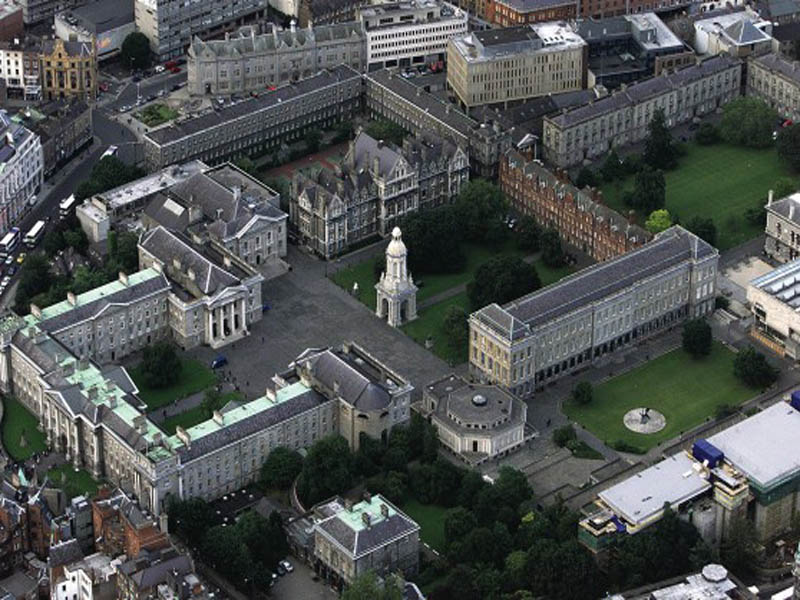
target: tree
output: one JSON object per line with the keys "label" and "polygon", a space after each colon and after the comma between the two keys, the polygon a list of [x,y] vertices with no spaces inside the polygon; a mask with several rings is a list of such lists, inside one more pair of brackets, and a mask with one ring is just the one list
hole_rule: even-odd
{"label": "tree", "polygon": [[28,256],[22,267],[15,299],[15,312],[22,315],[28,314],[30,309],[29,304],[34,297],[48,290],[53,282],[53,278],[50,272],[50,265],[48,259],[43,253],[38,252]]}
{"label": "tree", "polygon": [[705,122],[700,125],[695,135],[695,139],[699,145],[712,145],[718,142],[720,137],[718,129],[712,123]]}
{"label": "tree", "polygon": [[341,600],[402,600],[403,596],[401,584],[397,577],[391,575],[385,578],[383,586],[379,585],[377,578],[373,571],[369,571],[364,574],[357,577],[353,581],[342,593]]}
{"label": "tree", "polygon": [[753,523],[744,516],[740,516],[731,520],[727,535],[720,544],[720,559],[731,571],[740,577],[752,574],[760,562],[760,546]]}
{"label": "tree", "polygon": [[646,229],[652,233],[655,234],[665,230],[672,225],[672,220],[669,211],[665,209],[661,209],[651,212],[645,223]]}
{"label": "tree", "polygon": [[646,164],[635,174],[634,185],[634,190],[626,194],[625,201],[628,205],[639,210],[643,213],[648,214],[656,210],[664,208],[665,200],[666,185],[663,172]]}
{"label": "tree", "polygon": [[572,425],[568,424],[554,430],[552,435],[553,441],[558,447],[564,447],[571,441],[577,439],[577,435]]}
{"label": "tree", "polygon": [[793,171],[800,171],[800,125],[795,124],[781,128],[778,133],[777,140],[777,150],[779,155],[790,167]]}
{"label": "tree", "polygon": [[598,184],[596,174],[589,167],[583,166],[578,174],[575,184],[580,190],[586,187],[594,187]]}
{"label": "tree", "polygon": [[89,245],[89,240],[82,228],[65,231],[63,234],[63,238],[67,246],[71,247],[80,254],[85,255]]}
{"label": "tree", "polygon": [[478,526],[477,521],[473,512],[461,506],[447,510],[444,516],[444,530],[445,544],[449,547],[452,543],[457,542],[464,538],[467,534]]}
{"label": "tree", "polygon": [[485,242],[492,226],[503,225],[502,221],[506,211],[507,203],[504,195],[498,186],[483,179],[471,180],[462,187],[454,207],[457,221],[463,229],[463,239],[479,242]]}
{"label": "tree", "polygon": [[272,511],[267,519],[252,510],[246,512],[239,517],[235,526],[238,535],[247,548],[253,560],[273,571],[278,562],[286,556],[289,550],[281,516],[277,511]]}
{"label": "tree", "polygon": [[623,177],[625,174],[625,169],[622,161],[614,148],[612,148],[608,153],[604,162],[600,170],[603,179],[607,182],[612,182]]}
{"label": "tree", "polygon": [[138,167],[128,165],[114,156],[107,156],[95,164],[88,179],[82,182],[75,191],[76,200],[81,201],[88,197],[108,190],[144,176],[144,171]]}
{"label": "tree", "polygon": [[694,319],[687,322],[684,326],[682,333],[682,345],[684,350],[694,358],[697,358],[709,355],[712,349],[712,333],[710,325],[704,319]]}
{"label": "tree", "polygon": [[593,387],[590,381],[580,381],[573,389],[571,394],[572,400],[578,404],[583,405],[589,404],[593,399]]}
{"label": "tree", "polygon": [[648,124],[648,133],[645,140],[644,157],[644,162],[654,169],[673,169],[677,164],[677,155],[675,146],[670,132],[667,126],[665,117],[662,109],[657,109],[654,113],[652,118]]}
{"label": "tree", "polygon": [[143,69],[150,65],[150,46],[148,38],[142,32],[132,32],[125,37],[120,50],[120,54],[123,64],[132,69]]}
{"label": "tree", "polygon": [[502,255],[494,257],[477,268],[474,279],[467,287],[467,294],[469,298],[471,307],[476,310],[494,302],[499,304],[503,304],[537,289],[541,286],[541,282],[534,266],[527,263],[517,256]]}
{"label": "tree", "polygon": [[402,145],[404,136],[406,135],[406,130],[399,125],[384,119],[369,122],[363,131],[376,140],[382,140],[386,142],[390,142],[398,146]]}
{"label": "tree", "polygon": [[230,527],[216,526],[206,531],[201,547],[201,551],[204,562],[238,585],[242,585],[247,577],[255,571],[253,559],[247,546],[242,540],[237,527]]}
{"label": "tree", "polygon": [[269,454],[260,471],[260,481],[266,488],[273,489],[286,489],[290,488],[293,482],[303,469],[303,458],[296,451],[280,446],[273,449]]}
{"label": "tree", "polygon": [[249,156],[245,155],[239,155],[233,162],[234,166],[235,166],[249,175],[257,178],[258,170],[255,163]]}
{"label": "tree", "polygon": [[533,217],[526,215],[521,217],[516,224],[514,232],[516,236],[517,247],[521,250],[527,252],[537,252],[540,248],[541,228]]}
{"label": "tree", "polygon": [[770,385],[776,381],[779,372],[768,363],[765,356],[761,353],[748,346],[739,352],[734,360],[734,375],[747,385],[754,388],[764,388]]}
{"label": "tree", "polygon": [[165,341],[160,341],[144,348],[141,362],[138,368],[146,385],[152,388],[162,388],[170,386],[179,379],[183,366],[173,346]]}
{"label": "tree", "polygon": [[126,273],[132,273],[138,270],[139,265],[138,246],[138,237],[135,233],[124,231],[117,235],[116,251],[110,254],[120,268]]}
{"label": "tree", "polygon": [[322,132],[318,129],[314,128],[306,132],[305,137],[306,150],[310,154],[316,153],[319,150],[322,138]]}
{"label": "tree", "polygon": [[339,435],[332,435],[316,441],[311,447],[305,459],[298,479],[297,488],[298,493],[307,507],[321,500],[337,494],[343,493],[351,487],[353,480],[353,459],[347,441]]}
{"label": "tree", "polygon": [[212,417],[214,412],[222,408],[223,397],[218,387],[214,386],[205,391],[201,405],[201,410],[207,419]]}
{"label": "tree", "polygon": [[174,496],[170,496],[167,506],[169,532],[174,532],[185,540],[191,548],[199,547],[205,533],[214,524],[214,512],[210,505],[200,498],[193,498],[185,500],[179,500]]}
{"label": "tree", "polygon": [[694,216],[686,223],[686,228],[709,244],[715,247],[717,240],[717,231],[713,220],[709,217]]}
{"label": "tree", "polygon": [[798,189],[797,181],[792,177],[781,177],[776,180],[772,187],[774,199],[780,199],[795,193]]}
{"label": "tree", "polygon": [[461,306],[455,305],[450,305],[445,312],[443,320],[443,328],[446,333],[448,342],[453,348],[463,348],[467,341],[469,333],[468,316],[466,312]]}
{"label": "tree", "polygon": [[774,125],[778,118],[777,112],[760,99],[748,96],[736,99],[726,104],[723,109],[723,115],[719,128],[722,139],[728,143],[735,145],[758,148],[765,148],[773,144],[773,131]]}
{"label": "tree", "polygon": [[44,251],[48,256],[53,257],[60,251],[67,247],[61,231],[56,230],[52,230],[44,236],[42,243],[42,247]]}
{"label": "tree", "polygon": [[557,230],[550,228],[544,231],[540,237],[540,244],[542,255],[542,260],[545,265],[552,268],[557,268],[563,266],[566,262],[566,256],[562,246],[560,235]]}
{"label": "tree", "polygon": [[465,262],[465,256],[460,246],[457,222],[454,209],[448,205],[430,210],[418,212],[407,216],[400,225],[405,243],[409,249],[408,260],[408,268],[416,277],[424,273],[448,273],[461,271]]}

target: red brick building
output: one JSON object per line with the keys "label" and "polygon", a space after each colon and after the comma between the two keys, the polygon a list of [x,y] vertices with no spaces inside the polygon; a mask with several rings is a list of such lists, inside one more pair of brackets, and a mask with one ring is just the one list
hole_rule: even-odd
{"label": "red brick building", "polygon": [[532,23],[561,20],[571,20],[576,18],[576,2],[565,0],[494,0],[486,4],[486,20],[503,27],[508,27]]}
{"label": "red brick building", "polygon": [[642,245],[651,239],[651,234],[602,203],[602,193],[597,191],[579,190],[571,184],[564,170],[554,174],[536,162],[511,149],[501,158],[499,172],[499,184],[509,201],[511,207],[517,214],[532,216],[541,227],[556,229],[564,241],[599,261],[607,260],[623,254]]}
{"label": "red brick building", "polygon": [[168,547],[169,543],[168,535],[161,531],[156,521],[140,509],[137,504],[120,491],[109,492],[105,489],[92,502],[92,518],[96,542],[96,550],[112,556],[117,556],[123,553],[130,557],[136,557],[142,549],[153,551]]}

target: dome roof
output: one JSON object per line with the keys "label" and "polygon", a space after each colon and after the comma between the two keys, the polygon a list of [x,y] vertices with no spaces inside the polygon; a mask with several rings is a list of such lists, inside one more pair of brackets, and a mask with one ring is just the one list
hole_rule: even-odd
{"label": "dome roof", "polygon": [[395,257],[399,257],[405,255],[407,251],[406,247],[402,240],[402,234],[399,227],[394,227],[392,234],[392,240],[387,247],[386,254]]}
{"label": "dome roof", "polygon": [[391,404],[391,397],[387,390],[380,385],[370,382],[366,386],[358,397],[355,403],[355,407],[361,410],[370,411],[385,409]]}

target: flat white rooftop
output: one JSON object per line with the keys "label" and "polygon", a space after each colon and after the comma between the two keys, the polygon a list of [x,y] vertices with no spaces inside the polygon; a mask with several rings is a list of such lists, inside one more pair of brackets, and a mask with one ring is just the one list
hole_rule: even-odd
{"label": "flat white rooftop", "polygon": [[636,526],[644,524],[661,512],[665,503],[675,506],[700,495],[710,488],[711,484],[694,469],[695,462],[684,452],[668,458],[649,468],[604,491],[599,493],[599,497],[610,507],[615,514],[623,518],[629,523]]}
{"label": "flat white rooftop", "polygon": [[726,460],[749,479],[760,487],[766,489],[774,487],[793,477],[800,476],[800,452],[797,447],[800,442],[800,411],[794,409],[787,402],[780,402],[755,415],[709,438],[708,441],[723,452]]}
{"label": "flat white rooftop", "polygon": [[178,165],[171,165],[161,170],[103,193],[96,195],[104,201],[109,212],[122,207],[129,203],[154,194],[160,190],[164,190],[184,180],[198,172],[206,171],[209,167],[201,161],[195,160]]}

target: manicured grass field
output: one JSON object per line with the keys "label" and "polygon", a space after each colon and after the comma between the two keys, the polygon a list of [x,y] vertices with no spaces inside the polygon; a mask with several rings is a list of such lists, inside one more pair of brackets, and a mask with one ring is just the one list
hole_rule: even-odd
{"label": "manicured grass field", "polygon": [[179,112],[164,104],[153,104],[147,106],[137,114],[137,118],[149,127],[154,127],[176,118],[179,116]]}
{"label": "manicured grass field", "polygon": [[[35,452],[40,452],[46,449],[46,436],[37,429],[39,420],[31,413],[15,398],[6,395],[2,399],[3,405],[2,438],[3,446],[14,461],[21,461],[27,459]],[[24,436],[24,444],[20,443]]]}
{"label": "manicured grass field", "polygon": [[[202,406],[199,406],[164,420],[160,425],[161,429],[165,431],[168,435],[173,435],[179,425],[180,426],[187,429],[208,419],[209,417],[204,411]],[[243,400],[243,396],[237,392],[231,392],[222,396],[221,406],[225,406],[228,402],[236,400],[238,401]]]}
{"label": "manicured grass field", "polygon": [[97,494],[99,487],[98,482],[93,479],[90,473],[82,469],[76,471],[72,465],[67,464],[51,468],[48,472],[48,476],[55,486],[60,487],[70,499],[76,496],[83,495],[91,498]]}
{"label": "manicured grass field", "polygon": [[416,500],[409,500],[401,505],[400,509],[420,525],[420,535],[421,539],[433,548],[440,552],[444,550],[445,541],[444,534],[444,516],[447,509],[441,506],[435,505],[425,505],[420,503]]}
{"label": "manicured grass field", "polygon": [[132,368],[129,372],[140,391],[139,396],[151,410],[165,406],[177,400],[198,392],[202,391],[216,383],[216,376],[210,368],[196,360],[184,358],[182,362],[183,366],[180,376],[176,383],[169,387],[154,389],[145,385],[138,367]]}
{"label": "manicured grass field", "polygon": [[[722,345],[715,342],[710,356],[695,360],[680,348],[651,361],[639,368],[611,379],[595,387],[593,400],[590,404],[582,406],[566,401],[563,409],[569,418],[585,427],[609,445],[622,441],[645,451],[700,424],[723,404],[737,406],[753,396],[754,392],[739,382],[733,375],[733,363],[735,354]],[[640,407],[648,407],[659,411],[665,415],[668,424],[662,431],[652,434],[641,434],[630,431],[622,424],[625,412]]]}
{"label": "manicured grass field", "polygon": [[[686,156],[680,159],[680,167],[665,173],[666,185],[666,207],[670,212],[679,216],[681,222],[685,223],[693,216],[711,216],[717,228],[719,249],[724,250],[744,242],[763,232],[763,228],[749,223],[744,218],[744,211],[766,201],[768,191],[779,178],[790,175],[774,149],[753,149],[737,147],[721,143],[709,146],[702,146],[689,142]],[[623,190],[633,188],[633,176],[621,182],[604,183],[602,187],[606,203],[623,214],[630,210],[622,202]],[[645,215],[639,217],[640,224],[644,222]]]}
{"label": "manicured grass field", "polygon": [[454,365],[467,361],[468,344],[454,348],[448,341],[448,337],[443,327],[443,319],[448,307],[452,305],[459,305],[469,314],[469,303],[466,292],[462,292],[454,296],[431,306],[419,312],[417,319],[401,326],[402,331],[422,346],[428,337],[432,337],[433,341],[432,352],[444,360]]}

